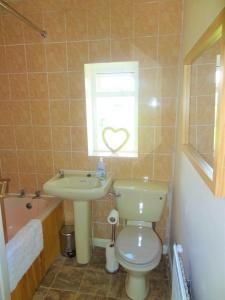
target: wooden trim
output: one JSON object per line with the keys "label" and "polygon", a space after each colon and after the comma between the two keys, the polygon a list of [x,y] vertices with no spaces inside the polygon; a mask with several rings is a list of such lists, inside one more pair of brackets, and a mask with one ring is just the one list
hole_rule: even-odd
{"label": "wooden trim", "polygon": [[41,281],[47,271],[54,260],[59,254],[60,248],[59,235],[59,231],[64,221],[63,212],[63,208],[62,203],[53,210],[53,212],[42,222],[43,228],[44,248],[43,250],[19,282],[15,290],[11,294],[11,300],[31,300],[34,293]]}
{"label": "wooden trim", "polygon": [[[217,197],[221,197],[225,196],[225,140],[224,136],[225,128],[225,77],[224,73],[225,67],[225,7],[202,36],[187,55],[184,60],[184,75],[183,98],[183,136],[182,140],[184,152],[205,182]],[[190,99],[191,65],[203,52],[215,44],[221,38],[221,83],[220,94],[216,119],[216,135],[215,156],[213,169],[205,160],[189,143],[189,113]]]}

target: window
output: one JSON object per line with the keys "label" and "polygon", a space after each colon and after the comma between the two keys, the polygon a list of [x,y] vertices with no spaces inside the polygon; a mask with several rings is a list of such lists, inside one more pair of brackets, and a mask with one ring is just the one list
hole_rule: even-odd
{"label": "window", "polygon": [[134,157],[138,157],[138,62],[119,62],[114,63],[85,64],[85,78],[86,100],[87,122],[88,144],[88,156],[107,156]]}

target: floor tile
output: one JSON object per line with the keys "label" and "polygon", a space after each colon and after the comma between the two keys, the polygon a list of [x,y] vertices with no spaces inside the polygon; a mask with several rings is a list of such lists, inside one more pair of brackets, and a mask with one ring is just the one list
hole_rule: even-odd
{"label": "floor tile", "polygon": [[52,285],[53,288],[55,288],[63,290],[76,291],[79,289],[82,278],[84,274],[84,270],[82,269],[75,268],[70,266],[62,266],[62,267],[61,271],[57,274],[54,281]]}
{"label": "floor tile", "polygon": [[35,293],[32,299],[33,300],[43,300],[47,294],[48,290],[48,289],[43,287],[39,287],[37,291]]}
{"label": "floor tile", "polygon": [[[99,248],[95,248],[90,262],[86,265],[82,265],[78,264],[75,257],[71,259],[61,256],[57,257],[42,281],[40,286],[37,290],[32,300],[128,300],[125,289],[125,285],[126,271],[122,268],[115,274],[108,274],[105,270],[105,249]],[[150,294],[146,300],[170,300],[171,291],[170,290],[170,274],[168,270],[168,258],[163,255],[161,262],[155,269],[151,271],[149,276],[150,284]]]}
{"label": "floor tile", "polygon": [[86,270],[80,286],[80,291],[84,293],[90,293],[94,295],[98,295],[107,296],[108,291],[110,286],[111,275],[109,275],[103,270],[95,270],[89,269],[87,270]]}
{"label": "floor tile", "polygon": [[76,293],[71,292],[67,291],[59,290],[50,289],[48,292],[47,296],[43,299],[46,300],[75,300],[76,298]]}

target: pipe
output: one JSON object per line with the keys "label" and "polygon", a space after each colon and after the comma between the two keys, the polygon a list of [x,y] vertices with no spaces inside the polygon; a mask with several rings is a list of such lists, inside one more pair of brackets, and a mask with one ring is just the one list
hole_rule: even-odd
{"label": "pipe", "polygon": [[0,0],[0,6],[6,10],[10,13],[15,16],[28,25],[38,32],[39,32],[42,37],[45,38],[47,37],[47,33],[46,31],[41,29],[36,25],[34,24],[28,19],[18,12],[5,1],[4,0]]}

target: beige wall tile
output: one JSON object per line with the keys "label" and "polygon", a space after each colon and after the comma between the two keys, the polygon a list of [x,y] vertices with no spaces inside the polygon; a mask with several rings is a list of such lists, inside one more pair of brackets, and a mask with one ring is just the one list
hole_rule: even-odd
{"label": "beige wall tile", "polygon": [[50,120],[49,103],[46,101],[32,101],[31,104],[31,109],[32,121],[33,125],[48,125],[50,124]]}
{"label": "beige wall tile", "polygon": [[82,170],[96,170],[97,162],[98,162],[98,158],[96,157],[91,157],[86,154],[88,153],[80,152],[72,152],[72,157],[71,155],[72,163],[72,167],[73,169]]}
{"label": "beige wall tile", "polygon": [[146,67],[144,68],[157,66],[158,62],[157,61],[157,38],[155,37],[141,37],[135,39],[135,60],[139,61],[140,67]]}
{"label": "beige wall tile", "polygon": [[25,46],[23,45],[14,45],[10,46],[7,46],[6,49],[6,59],[7,61],[8,71],[12,73],[14,72],[23,73],[21,72],[26,72],[27,67],[26,69],[25,50]]}
{"label": "beige wall tile", "polygon": [[168,1],[159,1],[159,33],[162,34],[179,33],[181,32],[182,14],[182,1],[178,0],[170,0]]}
{"label": "beige wall tile", "polygon": [[133,60],[134,58],[134,40],[132,39],[116,39],[111,41],[111,59],[114,61],[126,61]]}
{"label": "beige wall tile", "polygon": [[180,36],[176,35],[167,35],[165,36],[160,36],[159,39],[158,54],[159,52],[159,65],[161,66],[165,66],[178,65],[179,56],[180,40]]}
{"label": "beige wall tile", "polygon": [[[24,37],[25,43],[43,43],[43,39],[39,33],[35,31],[31,28],[25,24],[23,26]],[[25,11],[24,9],[24,14],[27,7],[28,9],[28,13],[26,13],[26,17],[36,24],[37,24],[41,27],[39,28],[44,28],[43,25],[42,15],[41,13],[37,13],[37,11],[29,11],[29,10],[28,6],[32,4],[30,3],[33,1],[27,1],[25,5],[24,4]],[[36,3],[39,1],[35,1]]]}
{"label": "beige wall tile", "polygon": [[10,74],[9,77],[10,81],[11,93],[11,98],[14,99],[19,100],[17,99],[22,99],[24,100],[28,98],[28,87],[27,74]]}
{"label": "beige wall tile", "polygon": [[53,43],[51,44],[46,44],[46,48],[47,66],[47,71],[51,72],[66,71],[67,69],[66,47],[66,44],[64,43]]}
{"label": "beige wall tile", "polygon": [[42,44],[33,44],[29,45],[26,45],[26,49],[27,65],[28,72],[42,72],[46,71],[45,51],[44,45]]}
{"label": "beige wall tile", "polygon": [[8,104],[10,103],[4,102],[0,102],[0,125],[12,125],[13,123],[13,116],[12,114],[11,105]]}
{"label": "beige wall tile", "polygon": [[70,128],[68,127],[52,127],[53,148],[56,151],[71,151],[71,145],[70,132]]}
{"label": "beige wall tile", "polygon": [[24,190],[28,193],[34,193],[37,189],[37,176],[34,174],[19,173],[19,189],[26,189]]}
{"label": "beige wall tile", "polygon": [[50,98],[67,98],[69,94],[69,89],[68,74],[64,72],[62,73],[49,73],[48,76],[49,95]]}
{"label": "beige wall tile", "polygon": [[68,10],[66,13],[66,33],[67,41],[76,41],[87,40],[87,33],[88,29],[87,22],[87,10],[83,9],[75,9],[71,10]]}
{"label": "beige wall tile", "polygon": [[131,174],[132,168],[132,163],[134,159],[126,158],[112,158],[112,171],[114,178],[131,178],[132,176],[132,172]]}
{"label": "beige wall tile", "polygon": [[102,41],[90,41],[89,44],[89,61],[90,63],[105,62],[109,62],[110,52],[110,45],[109,40],[106,40]]}
{"label": "beige wall tile", "polygon": [[43,25],[48,34],[47,39],[48,42],[62,42],[66,40],[66,29],[65,16],[64,12],[52,11],[54,12],[49,12],[43,15]]}
{"label": "beige wall tile", "polygon": [[177,79],[178,69],[175,67],[164,67],[166,68],[161,68],[159,69],[158,80],[159,88],[159,92],[162,97],[176,97],[177,91]]}
{"label": "beige wall tile", "polygon": [[35,126],[33,127],[34,145],[36,150],[50,150],[52,147],[51,130],[51,128],[49,127],[41,127]]}
{"label": "beige wall tile", "polygon": [[69,95],[71,98],[82,99],[83,99],[85,94],[84,79],[84,73],[82,72],[71,72],[68,74],[69,86]]}
{"label": "beige wall tile", "polygon": [[38,173],[42,173],[52,174],[53,172],[53,155],[52,151],[35,151],[36,167]]}
{"label": "beige wall tile", "polygon": [[10,91],[9,76],[6,74],[0,74],[1,85],[0,86],[0,99],[5,100],[9,99],[10,97]]}
{"label": "beige wall tile", "polygon": [[86,42],[72,42],[67,44],[68,54],[68,69],[71,71],[83,71],[83,64],[88,63],[88,43]]}
{"label": "beige wall tile", "polygon": [[151,180],[153,176],[153,155],[149,154],[140,154],[139,157],[134,159],[132,163],[132,174],[133,178],[144,178],[142,177],[148,176]]}
{"label": "beige wall tile", "polygon": [[171,153],[174,151],[175,143],[175,128],[173,127],[157,127],[155,130],[156,135],[155,138],[154,152],[157,153]]}
{"label": "beige wall tile", "polygon": [[85,126],[86,124],[86,102],[82,100],[82,101],[71,100],[70,103],[70,124],[73,126]]}
{"label": "beige wall tile", "polygon": [[[7,66],[6,57],[5,48],[4,46],[0,46],[0,67],[1,73],[6,73],[7,71]],[[0,42],[1,44],[1,40]]]}
{"label": "beige wall tile", "polygon": [[54,126],[65,126],[70,124],[70,110],[69,101],[67,100],[64,101],[62,100],[58,101],[51,101],[50,107],[51,119],[51,124]]}
{"label": "beige wall tile", "polygon": [[72,148],[73,151],[86,151],[87,149],[87,131],[86,127],[72,127],[71,130]]}
{"label": "beige wall tile", "polygon": [[15,149],[16,145],[15,143],[15,139],[13,127],[9,126],[2,126],[0,132],[0,149]]}
{"label": "beige wall tile", "polygon": [[154,170],[153,179],[155,180],[164,181],[168,181],[171,176],[172,168],[172,156],[170,155],[162,155],[158,154],[160,155],[154,155]]}
{"label": "beige wall tile", "polygon": [[96,0],[91,0],[93,1],[89,1],[88,18],[88,38],[92,40],[95,39],[104,39],[109,37],[110,27],[110,13],[109,0],[100,0],[102,1]]}
{"label": "beige wall tile", "polygon": [[53,175],[52,173],[48,174],[47,173],[45,174],[39,174],[39,172],[36,176],[37,184],[37,190],[38,190],[45,194],[44,190],[43,192],[43,187],[44,183],[46,183]]}
{"label": "beige wall tile", "polygon": [[111,1],[111,34],[112,38],[128,38],[133,37],[134,30],[133,17],[133,0],[126,0],[122,1],[118,0],[115,0]]}
{"label": "beige wall tile", "polygon": [[65,225],[73,225],[74,223],[73,202],[68,200],[64,200],[63,203],[64,210],[65,220]]}
{"label": "beige wall tile", "polygon": [[32,127],[28,126],[19,126],[15,127],[15,134],[17,149],[26,150],[34,149],[33,138],[33,136]]}
{"label": "beige wall tile", "polygon": [[150,3],[152,2],[148,3],[136,3],[134,10],[135,10],[135,34],[140,36],[147,35],[155,35],[158,33],[158,29],[159,9],[159,4],[156,2]]}
{"label": "beige wall tile", "polygon": [[71,153],[70,151],[66,152],[58,151],[57,152],[53,152],[54,168],[54,170],[55,172],[59,170],[60,169],[71,169]]}
{"label": "beige wall tile", "polygon": [[22,22],[13,16],[9,14],[6,14],[2,16],[2,22],[4,38],[6,44],[19,44],[23,43],[24,39],[23,38],[23,26]]}
{"label": "beige wall tile", "polygon": [[154,139],[155,137],[154,128],[148,127],[140,127],[139,130],[139,153],[152,153],[154,148]]}
{"label": "beige wall tile", "polygon": [[37,99],[47,99],[48,97],[48,91],[47,78],[47,74],[45,73],[29,73],[28,76],[29,91],[29,95],[32,100]]}
{"label": "beige wall tile", "polygon": [[1,169],[2,173],[7,172],[18,172],[17,158],[17,154],[15,150],[1,150],[0,153]]}
{"label": "beige wall tile", "polygon": [[30,107],[30,103],[27,101],[14,101],[9,103],[11,112],[12,113],[13,123],[13,124],[18,125],[31,125],[31,118]]}
{"label": "beige wall tile", "polygon": [[19,172],[22,173],[34,173],[36,171],[36,167],[35,160],[34,151],[17,151],[18,162]]}
{"label": "beige wall tile", "polygon": [[150,69],[140,69],[139,72],[139,83],[140,87],[139,92],[140,102],[147,101],[149,101],[152,97],[156,97],[159,95],[158,80],[158,69],[156,68],[152,68]]}

